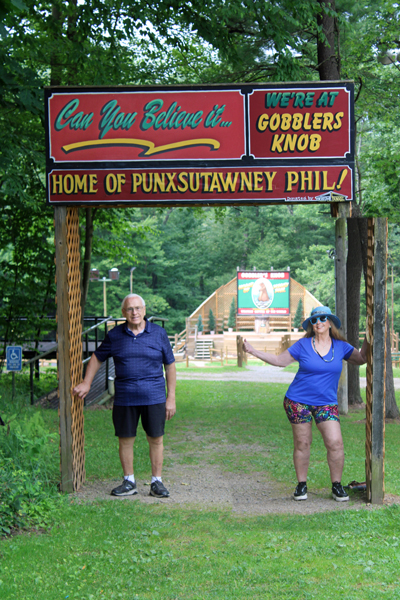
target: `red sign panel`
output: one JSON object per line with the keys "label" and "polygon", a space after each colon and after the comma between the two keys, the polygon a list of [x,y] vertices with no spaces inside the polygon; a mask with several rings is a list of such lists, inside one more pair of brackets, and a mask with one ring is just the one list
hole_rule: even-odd
{"label": "red sign panel", "polygon": [[54,170],[49,173],[48,180],[49,199],[51,203],[136,203],[183,204],[208,199],[216,199],[220,202],[247,200],[279,202],[320,202],[345,201],[352,197],[352,174],[350,168],[338,166],[332,167],[317,166],[312,168],[292,167],[229,169],[222,168],[204,169],[197,168],[184,170],[180,169],[138,170],[127,169],[101,170]]}
{"label": "red sign panel", "polygon": [[103,92],[53,93],[48,99],[48,122],[50,133],[50,158],[57,162],[109,162],[177,160],[205,160],[240,159],[245,153],[245,136],[244,97],[239,90],[193,91],[163,91],[156,92]]}
{"label": "red sign panel", "polygon": [[266,159],[277,159],[344,158],[351,152],[350,127],[350,91],[342,87],[314,88],[275,88],[257,89],[249,97],[250,119],[250,152],[255,158]]}
{"label": "red sign panel", "polygon": [[270,85],[246,85],[152,88],[46,88],[47,197],[49,203],[76,204],[189,204],[236,203],[335,202],[352,200],[354,185],[354,147],[353,84],[346,82]]}

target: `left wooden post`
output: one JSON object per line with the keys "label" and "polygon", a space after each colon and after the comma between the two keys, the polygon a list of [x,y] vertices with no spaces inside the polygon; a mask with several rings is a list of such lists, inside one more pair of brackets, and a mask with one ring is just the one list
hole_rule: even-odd
{"label": "left wooden post", "polygon": [[65,492],[77,491],[85,480],[84,430],[83,418],[83,400],[73,396],[72,391],[76,384],[82,380],[82,330],[81,307],[79,217],[78,208],[73,208],[57,206],[54,213],[55,217],[56,279],[58,362],[59,396],[61,490]]}

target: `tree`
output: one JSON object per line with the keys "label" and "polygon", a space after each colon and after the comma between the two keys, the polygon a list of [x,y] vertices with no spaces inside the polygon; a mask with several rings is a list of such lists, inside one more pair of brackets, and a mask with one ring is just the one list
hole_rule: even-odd
{"label": "tree", "polygon": [[[5,343],[29,336],[37,340],[45,325],[45,316],[54,317],[55,310],[53,209],[45,204],[45,166],[43,85],[101,85],[171,81],[182,81],[183,73],[189,78],[198,78],[199,65],[209,67],[210,46],[204,50],[195,38],[179,28],[171,28],[170,7],[162,2],[122,1],[116,6],[106,0],[90,0],[82,4],[73,0],[58,0],[50,3],[28,0],[24,3],[8,2],[1,5],[2,35],[0,43],[0,118],[1,122],[0,201],[4,226],[0,233],[0,298],[1,335]],[[115,255],[113,245],[106,245],[106,227],[114,233],[113,242],[120,248],[127,248],[123,238],[127,233],[130,209],[119,211],[88,208],[80,209],[82,253],[82,316],[88,301],[88,309],[102,315],[101,301],[92,299],[96,294],[89,286],[92,252],[102,246],[102,259],[109,258],[109,263]],[[161,312],[167,308],[168,302],[155,293],[148,293],[146,297],[152,311]],[[137,232],[141,228],[139,237],[157,235],[155,229],[149,228],[139,218],[136,222]],[[118,300],[114,305],[113,294],[110,288],[110,305],[119,312]],[[13,321],[14,317],[24,315],[28,320],[20,323]],[[140,258],[131,249],[129,262]],[[157,272],[150,275],[157,281]],[[159,272],[163,266],[159,260]]]}
{"label": "tree", "polygon": [[210,307],[209,314],[208,327],[210,332],[213,331],[215,331],[215,318],[212,310]]}
{"label": "tree", "polygon": [[301,328],[303,320],[304,320],[304,314],[303,303],[302,299],[300,299],[297,306],[295,315],[293,323],[293,326],[298,329]]}
{"label": "tree", "polygon": [[228,328],[230,328],[234,329],[236,326],[236,303],[234,298],[232,298],[232,301],[230,307],[228,322]]}

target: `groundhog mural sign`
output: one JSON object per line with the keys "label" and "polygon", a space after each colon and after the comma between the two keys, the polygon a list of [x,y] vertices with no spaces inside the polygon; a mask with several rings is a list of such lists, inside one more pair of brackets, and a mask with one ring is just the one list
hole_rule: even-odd
{"label": "groundhog mural sign", "polygon": [[242,316],[247,315],[288,315],[290,312],[290,271],[238,271],[237,278],[237,314]]}

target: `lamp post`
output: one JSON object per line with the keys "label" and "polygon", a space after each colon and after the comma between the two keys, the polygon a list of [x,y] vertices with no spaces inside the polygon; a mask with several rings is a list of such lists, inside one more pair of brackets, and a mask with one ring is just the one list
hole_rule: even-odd
{"label": "lamp post", "polygon": [[133,272],[136,268],[137,267],[132,267],[130,270],[130,294],[134,293],[133,292]]}
{"label": "lamp post", "polygon": [[103,313],[104,317],[107,317],[107,306],[106,283],[108,282],[115,281],[119,280],[119,272],[117,268],[113,268],[109,270],[109,278],[104,277],[100,279],[99,276],[99,271],[96,269],[91,269],[90,276],[90,281],[99,281],[103,283]]}

